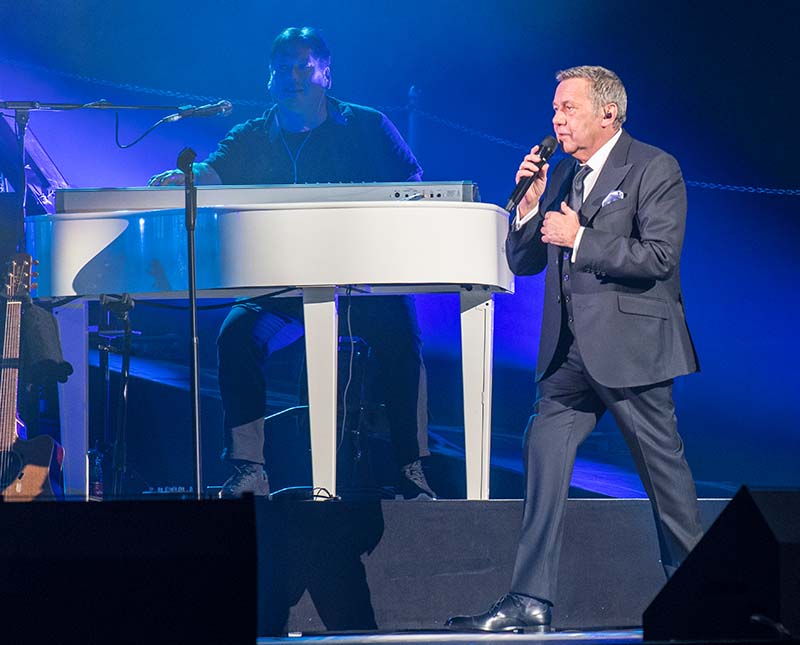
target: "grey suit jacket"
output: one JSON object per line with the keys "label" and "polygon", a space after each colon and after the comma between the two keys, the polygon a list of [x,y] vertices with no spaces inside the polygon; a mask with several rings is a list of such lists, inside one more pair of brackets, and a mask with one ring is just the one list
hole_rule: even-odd
{"label": "grey suit jacket", "polygon": [[[677,160],[657,148],[639,142],[623,131],[590,193],[586,197],[580,213],[585,229],[574,263],[570,267],[575,336],[587,371],[597,382],[609,387],[633,387],[661,382],[699,370],[694,346],[685,320],[679,268],[686,218],[686,190]],[[546,269],[544,306],[536,376],[539,381],[552,363],[560,332],[563,312],[558,263],[559,247],[541,243],[542,214],[558,209],[568,194],[575,160],[568,158],[560,162],[553,171],[539,205],[539,214],[517,231],[510,231],[505,245],[510,268],[518,275],[532,275]],[[611,191],[621,191],[625,196],[602,207],[602,203]]]}

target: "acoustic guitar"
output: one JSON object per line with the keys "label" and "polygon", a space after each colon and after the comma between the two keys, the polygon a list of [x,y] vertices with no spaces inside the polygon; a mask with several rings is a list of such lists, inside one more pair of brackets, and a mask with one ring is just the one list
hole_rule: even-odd
{"label": "acoustic guitar", "polygon": [[60,463],[61,449],[50,436],[42,435],[27,441],[25,427],[19,418],[17,406],[18,400],[21,326],[23,302],[30,295],[33,262],[30,255],[16,254],[11,259],[5,285],[5,317],[3,351],[0,366],[0,496],[6,501],[55,500],[55,489],[51,480],[51,468]]}

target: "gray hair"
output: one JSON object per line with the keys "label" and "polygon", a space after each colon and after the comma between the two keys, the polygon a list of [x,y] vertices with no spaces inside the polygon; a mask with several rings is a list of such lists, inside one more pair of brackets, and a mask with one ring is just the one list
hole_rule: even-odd
{"label": "gray hair", "polygon": [[614,123],[620,128],[626,119],[627,103],[626,91],[620,78],[612,71],[600,66],[578,66],[557,72],[556,79],[559,83],[568,79],[579,78],[588,80],[590,85],[590,97],[595,108],[599,112],[603,112],[608,104],[614,103],[617,107],[617,115]]}

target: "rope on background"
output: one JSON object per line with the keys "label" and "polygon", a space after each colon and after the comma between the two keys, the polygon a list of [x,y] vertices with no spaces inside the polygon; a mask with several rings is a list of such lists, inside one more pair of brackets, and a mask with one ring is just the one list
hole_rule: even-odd
{"label": "rope on background", "polygon": [[747,186],[729,185],[716,183],[692,181],[688,180],[685,182],[687,186],[716,190],[750,193],[772,195],[800,196],[800,189],[790,189],[770,188]]}
{"label": "rope on background", "polygon": [[[175,98],[196,103],[209,103],[221,100],[221,97],[192,94],[169,90],[150,88],[132,84],[110,81],[80,74],[51,69],[28,63],[23,63],[0,56],[1,63],[36,72],[58,76],[86,83],[104,86],[136,93]],[[464,125],[427,112],[416,107],[402,106],[377,106],[380,111],[393,113],[410,112],[435,123],[473,137],[525,153],[530,150],[530,146],[499,137]],[[800,196],[800,189],[730,185],[721,183],[686,180],[686,186],[703,189],[769,195]],[[230,101],[236,106],[262,108],[266,106],[264,101],[244,99]]]}
{"label": "rope on background", "polygon": [[[6,64],[30,71],[57,76],[85,83],[104,86],[110,88],[144,94],[174,98],[196,103],[211,103],[221,100],[221,97],[192,94],[163,89],[150,88],[128,83],[121,83],[75,73],[52,69],[28,63],[24,63],[6,58],[0,56],[0,63]],[[264,101],[248,100],[238,100],[230,102],[245,107],[264,107]]]}
{"label": "rope on background", "polygon": [[526,153],[530,151],[531,145],[525,145],[495,136],[463,125],[426,112],[417,108],[414,113],[436,123],[474,137],[483,139],[499,145],[511,148]]}

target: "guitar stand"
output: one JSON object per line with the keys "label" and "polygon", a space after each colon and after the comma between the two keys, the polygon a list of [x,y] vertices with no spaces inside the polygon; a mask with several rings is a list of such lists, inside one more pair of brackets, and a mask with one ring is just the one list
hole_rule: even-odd
{"label": "guitar stand", "polygon": [[[106,457],[111,457],[111,477],[109,493],[111,498],[120,498],[123,493],[123,484],[128,471],[127,456],[127,417],[131,346],[132,336],[141,333],[131,328],[130,314],[136,303],[127,293],[120,297],[105,295],[100,296],[100,303],[103,308],[105,327],[98,329],[98,334],[105,343],[98,346],[105,397],[104,418],[104,438],[103,445],[93,450],[90,456],[90,467],[93,476],[90,484],[92,497],[104,497],[104,484],[102,463]],[[109,358],[111,353],[121,354],[120,386],[117,401],[116,428],[112,438],[111,427],[111,403]],[[121,329],[112,327],[112,316],[123,325]],[[122,345],[121,349],[114,346],[114,341],[122,337]]]}

